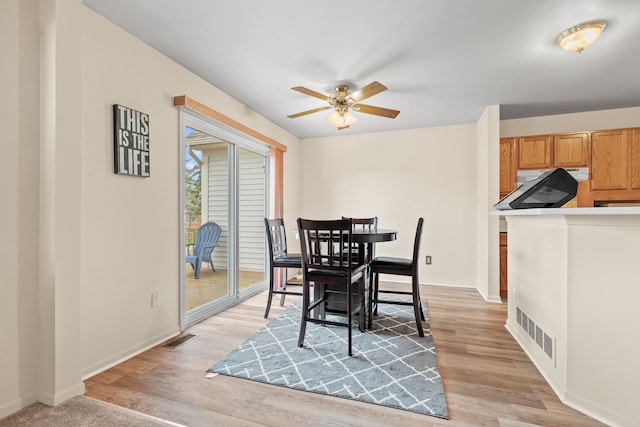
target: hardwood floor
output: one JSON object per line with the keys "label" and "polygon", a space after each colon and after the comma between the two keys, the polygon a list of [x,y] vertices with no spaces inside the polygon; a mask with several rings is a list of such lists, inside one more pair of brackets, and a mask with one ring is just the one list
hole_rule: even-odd
{"label": "hardwood floor", "polygon": [[[218,375],[211,379],[206,379],[206,370],[268,321],[263,316],[267,296],[264,292],[237,306],[198,324],[184,332],[197,336],[174,348],[159,346],[85,381],[86,395],[189,426],[275,426],[290,425],[327,426],[533,426],[598,426],[602,424],[562,404],[524,353],[505,329],[506,304],[486,303],[474,289],[428,286],[421,286],[422,297],[426,300],[450,416],[447,420],[394,409]],[[270,312],[270,320],[283,310],[277,297]],[[287,297],[285,308],[293,302],[295,297]],[[354,338],[354,348],[357,353],[357,334]]]}

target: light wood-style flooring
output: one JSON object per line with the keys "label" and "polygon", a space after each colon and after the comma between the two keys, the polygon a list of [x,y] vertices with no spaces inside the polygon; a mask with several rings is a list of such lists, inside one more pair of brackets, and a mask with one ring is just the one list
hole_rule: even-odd
{"label": "light wood-style flooring", "polygon": [[[262,293],[185,331],[197,336],[174,348],[159,346],[85,381],[86,395],[189,426],[377,426],[495,426],[512,427],[537,426],[598,426],[602,424],[562,404],[537,370],[504,327],[506,316],[506,304],[486,303],[474,289],[431,286],[421,286],[422,296],[426,301],[447,401],[450,419],[446,420],[395,409],[218,375],[208,380],[204,371],[268,322],[263,317],[267,293]],[[283,309],[275,299],[269,318],[275,318]],[[285,308],[297,298],[288,296]],[[354,335],[354,349],[357,353],[357,335]]]}

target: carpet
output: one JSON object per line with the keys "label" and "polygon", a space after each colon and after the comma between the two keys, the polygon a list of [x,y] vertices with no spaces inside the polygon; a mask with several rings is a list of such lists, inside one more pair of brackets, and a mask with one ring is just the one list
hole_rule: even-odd
{"label": "carpet", "polygon": [[84,396],[78,396],[64,402],[58,406],[52,407],[39,403],[31,405],[5,418],[0,419],[0,427],[58,427],[62,426],[85,427],[165,427],[170,426],[177,427],[181,425],[115,405]]}
{"label": "carpet", "polygon": [[378,315],[374,320],[373,328],[363,334],[354,328],[353,339],[354,358],[347,355],[347,332],[345,327],[324,326],[308,323],[304,348],[298,348],[297,344],[301,314],[299,300],[214,365],[207,371],[285,387],[387,406],[448,419],[446,401],[428,318],[423,324],[425,336],[419,337],[416,330],[412,307],[386,304],[380,306]]}

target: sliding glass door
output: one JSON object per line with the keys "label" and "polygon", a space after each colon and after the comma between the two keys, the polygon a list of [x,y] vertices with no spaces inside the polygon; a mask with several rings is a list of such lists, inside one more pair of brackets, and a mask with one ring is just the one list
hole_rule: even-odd
{"label": "sliding glass door", "polygon": [[238,149],[238,183],[237,187],[238,201],[238,250],[239,275],[238,280],[240,292],[244,293],[255,285],[265,281],[265,254],[266,240],[264,220],[266,214],[266,205],[265,201],[267,196],[266,177],[267,162],[265,157],[259,154],[243,148]]}
{"label": "sliding glass door", "polygon": [[186,327],[227,308],[245,298],[263,290],[265,286],[265,243],[264,220],[267,211],[268,189],[268,148],[235,131],[213,121],[189,114],[181,111],[183,135],[181,140],[184,156],[181,160],[183,167],[182,181],[183,195],[181,205],[184,212],[182,225],[183,243],[181,263],[184,267],[181,272],[182,328]]}

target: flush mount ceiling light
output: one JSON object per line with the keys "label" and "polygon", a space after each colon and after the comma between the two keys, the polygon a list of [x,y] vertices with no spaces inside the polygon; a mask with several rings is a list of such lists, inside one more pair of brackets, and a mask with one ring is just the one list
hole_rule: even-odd
{"label": "flush mount ceiling light", "polygon": [[588,21],[572,27],[566,30],[559,35],[556,40],[563,49],[580,53],[587,47],[596,41],[606,26],[605,22],[601,21]]}

